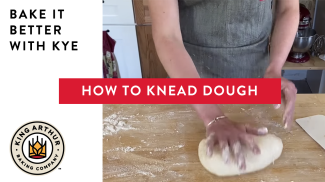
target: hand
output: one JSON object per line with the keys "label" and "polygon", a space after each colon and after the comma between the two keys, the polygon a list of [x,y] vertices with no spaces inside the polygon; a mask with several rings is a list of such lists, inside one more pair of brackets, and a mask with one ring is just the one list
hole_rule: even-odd
{"label": "hand", "polygon": [[[296,98],[297,90],[294,84],[290,81],[282,77],[280,71],[280,74],[275,72],[276,71],[267,71],[264,77],[265,78],[281,78],[281,87],[282,95],[281,93],[282,100],[281,104],[283,104],[285,109],[284,110],[283,118],[284,126],[285,129],[290,129],[293,120],[294,112]],[[279,109],[280,108],[280,104],[275,104],[274,107],[275,109]]]}
{"label": "hand", "polygon": [[227,118],[219,119],[211,123],[216,117],[224,115],[222,111],[218,105],[212,104],[194,104],[191,106],[195,109],[199,116],[203,121],[206,127],[207,149],[207,156],[211,157],[213,154],[213,150],[215,145],[219,145],[221,149],[222,153],[222,157],[226,163],[230,162],[231,157],[234,158],[240,170],[246,170],[246,164],[245,157],[243,152],[242,147],[245,146],[251,149],[254,154],[259,154],[260,150],[254,141],[254,135],[264,135],[268,133],[267,128],[258,128],[258,129],[250,127],[247,125],[242,125],[236,124],[231,121]]}
{"label": "hand", "polygon": [[254,141],[254,135],[264,135],[268,133],[268,131],[266,127],[260,128],[252,128],[247,125],[243,125],[235,124],[227,118],[219,119],[207,126],[206,134],[207,140],[207,154],[210,158],[213,153],[214,146],[218,144],[222,152],[222,157],[225,163],[229,163],[232,156],[233,157],[240,170],[246,170],[246,165],[245,156],[243,152],[243,146],[247,147],[256,155],[260,154],[260,149]]}

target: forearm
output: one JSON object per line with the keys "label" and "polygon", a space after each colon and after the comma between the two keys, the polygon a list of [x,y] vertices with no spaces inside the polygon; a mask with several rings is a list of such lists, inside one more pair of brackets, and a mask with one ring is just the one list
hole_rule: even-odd
{"label": "forearm", "polygon": [[277,18],[276,19],[274,28],[273,33],[271,37],[270,58],[270,65],[268,69],[277,70],[281,75],[281,71],[284,64],[291,49],[294,39],[296,33],[298,29],[299,19],[299,13],[300,12],[295,9],[290,9],[277,14]]}
{"label": "forearm", "polygon": [[191,106],[193,107],[202,121],[203,121],[205,126],[207,126],[209,122],[210,122],[217,117],[223,116],[224,114],[218,105],[214,104],[192,104]]}
{"label": "forearm", "polygon": [[169,77],[174,78],[199,78],[199,75],[191,58],[187,52],[184,46],[182,41],[175,39],[172,38],[156,37],[155,40],[156,49],[160,60],[169,76]]}

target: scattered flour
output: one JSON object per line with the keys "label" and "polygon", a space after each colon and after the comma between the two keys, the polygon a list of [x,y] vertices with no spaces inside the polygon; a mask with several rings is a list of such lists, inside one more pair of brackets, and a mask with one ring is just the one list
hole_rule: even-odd
{"label": "scattered flour", "polygon": [[129,177],[144,176],[156,179],[153,181],[160,181],[165,180],[170,181],[174,181],[177,179],[184,177],[184,173],[173,171],[171,167],[173,167],[162,163],[152,162],[148,162],[144,163],[134,160],[135,161],[130,161],[126,164],[124,164],[119,166],[113,165],[115,166],[104,166],[104,179],[108,179],[116,177],[120,178],[125,177]]}
{"label": "scattered flour", "polygon": [[[104,106],[103,133],[105,141],[109,143],[108,147],[104,151],[103,179],[109,180],[113,178],[128,179],[139,176],[143,176],[144,181],[171,181],[192,178],[194,174],[186,174],[179,168],[185,168],[188,163],[189,155],[180,151],[174,156],[173,151],[181,150],[185,147],[185,143],[181,139],[185,130],[185,125],[181,122],[197,115],[188,107],[181,111],[175,111],[171,110],[163,112],[155,105],[145,106],[151,109],[151,113],[139,113],[137,106],[129,105],[131,106],[116,107]],[[164,145],[160,142],[163,135],[174,135],[181,138],[178,143],[169,143]],[[167,125],[161,124],[166,120],[173,120],[175,123],[172,128]],[[150,137],[144,139],[143,133],[151,133]],[[140,122],[147,123],[140,131]],[[129,142],[126,138],[132,137],[133,143]],[[134,130],[138,130],[136,135],[134,135]],[[117,135],[121,135],[116,137],[110,135]],[[126,113],[125,107],[128,109]]]}
{"label": "scattered flour", "polygon": [[137,147],[133,147],[127,146],[129,147],[124,147],[116,148],[108,150],[107,151],[107,152],[116,151],[122,151],[126,153],[127,152],[131,152],[135,150],[136,148]]}
{"label": "scattered flour", "polygon": [[117,114],[113,114],[109,116],[105,118],[104,117],[103,124],[103,135],[112,135],[117,133],[121,130],[136,130],[136,128],[131,127],[127,122],[129,118],[125,117],[119,116]]}
{"label": "scattered flour", "polygon": [[142,174],[146,176],[155,177],[155,175],[150,172],[147,172],[139,170],[140,171],[137,171],[138,174]]}
{"label": "scattered flour", "polygon": [[154,151],[164,151],[162,152],[168,151],[172,151],[177,150],[184,147],[184,146],[182,143],[181,145],[177,145],[169,147],[159,148],[155,148]]}

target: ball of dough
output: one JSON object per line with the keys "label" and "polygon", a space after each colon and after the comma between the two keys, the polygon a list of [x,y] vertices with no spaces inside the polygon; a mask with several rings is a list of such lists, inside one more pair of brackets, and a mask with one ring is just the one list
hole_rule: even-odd
{"label": "ball of dough", "polygon": [[229,164],[225,164],[223,160],[221,154],[221,150],[217,144],[214,149],[213,155],[210,159],[206,154],[207,147],[206,143],[206,139],[203,139],[200,143],[198,149],[198,153],[199,159],[204,168],[210,172],[218,176],[231,176],[249,173],[264,169],[265,168],[272,163],[281,156],[282,151],[283,147],[283,144],[281,139],[272,134],[270,134],[263,136],[259,136],[255,138],[255,141],[260,148],[261,154],[255,155],[247,148],[243,146],[244,153],[246,157],[246,171],[240,171],[238,167],[234,162],[230,162]]}

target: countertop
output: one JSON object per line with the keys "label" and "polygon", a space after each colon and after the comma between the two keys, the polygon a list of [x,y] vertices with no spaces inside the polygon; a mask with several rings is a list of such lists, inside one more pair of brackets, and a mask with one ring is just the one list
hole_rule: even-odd
{"label": "countertop", "polygon": [[283,67],[283,70],[325,70],[325,61],[324,61],[318,57],[312,56],[311,55],[311,59],[308,62],[304,63],[296,63],[286,62]]}
{"label": "countertop", "polygon": [[[103,130],[104,134],[103,139],[103,182],[116,181],[170,181],[239,182],[321,182],[325,182],[325,150],[321,148],[295,121],[290,132],[285,131],[281,122],[282,118],[282,109],[275,111],[271,105],[221,105],[225,113],[231,120],[250,123],[259,126],[264,126],[268,127],[269,131],[282,139],[284,147],[281,157],[265,169],[254,173],[238,176],[223,178],[214,175],[205,170],[199,161],[197,151],[199,142],[205,137],[205,129],[202,122],[198,118],[196,114],[189,105],[103,105]],[[325,95],[317,94],[297,95],[297,99],[295,113],[295,118],[299,118],[321,114],[325,115]]]}

